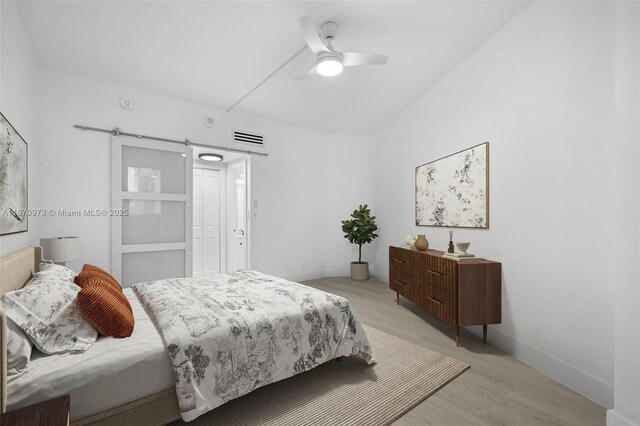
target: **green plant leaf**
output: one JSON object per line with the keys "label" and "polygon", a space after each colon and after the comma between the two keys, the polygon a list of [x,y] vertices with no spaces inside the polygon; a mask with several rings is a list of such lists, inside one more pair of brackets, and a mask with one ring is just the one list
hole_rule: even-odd
{"label": "green plant leaf", "polygon": [[344,236],[350,243],[359,245],[360,247],[364,244],[370,243],[379,236],[375,232],[378,228],[375,222],[376,216],[371,216],[371,212],[367,204],[360,205],[360,206],[350,214],[351,219],[341,221],[342,229],[345,235]]}

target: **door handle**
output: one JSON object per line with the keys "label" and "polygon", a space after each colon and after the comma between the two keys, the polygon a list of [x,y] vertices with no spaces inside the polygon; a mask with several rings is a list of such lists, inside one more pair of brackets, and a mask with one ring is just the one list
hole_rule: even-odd
{"label": "door handle", "polygon": [[394,280],[394,282],[400,285],[404,286],[405,284],[405,283],[399,280]]}
{"label": "door handle", "polygon": [[403,264],[407,261],[401,259],[395,258],[394,261],[399,263]]}
{"label": "door handle", "polygon": [[443,304],[443,302],[434,298],[430,297],[427,297],[428,300],[435,303],[439,305]]}

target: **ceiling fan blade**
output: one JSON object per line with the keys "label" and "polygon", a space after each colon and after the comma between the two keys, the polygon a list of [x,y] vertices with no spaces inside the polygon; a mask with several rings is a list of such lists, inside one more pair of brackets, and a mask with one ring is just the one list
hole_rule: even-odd
{"label": "ceiling fan blade", "polygon": [[383,55],[366,53],[350,52],[342,52],[342,58],[343,58],[342,62],[344,67],[351,66],[376,65],[384,65],[388,62],[388,57]]}
{"label": "ceiling fan blade", "polygon": [[308,16],[300,18],[300,26],[302,30],[305,40],[309,47],[316,55],[321,52],[330,52],[329,48],[325,45],[319,36],[314,25],[312,17]]}
{"label": "ceiling fan blade", "polygon": [[318,66],[313,66],[307,73],[300,76],[294,79],[295,80],[304,80],[315,74],[316,74],[316,67]]}

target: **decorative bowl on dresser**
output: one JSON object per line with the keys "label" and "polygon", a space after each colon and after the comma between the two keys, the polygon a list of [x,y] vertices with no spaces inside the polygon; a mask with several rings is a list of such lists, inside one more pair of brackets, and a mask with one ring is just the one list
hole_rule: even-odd
{"label": "decorative bowl on dresser", "polygon": [[428,250],[421,252],[412,249],[389,246],[389,287],[397,293],[397,304],[401,295],[410,300],[441,320],[455,327],[456,335],[456,344],[460,347],[460,327],[475,325],[483,325],[483,342],[486,343],[487,333],[487,325],[501,323],[501,263],[478,258],[458,261],[441,257],[443,252],[435,250]]}

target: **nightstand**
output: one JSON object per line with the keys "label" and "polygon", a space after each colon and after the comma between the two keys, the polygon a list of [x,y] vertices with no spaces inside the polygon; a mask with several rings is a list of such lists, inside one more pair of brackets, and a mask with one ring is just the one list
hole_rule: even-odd
{"label": "nightstand", "polygon": [[0,424],[3,426],[69,426],[69,421],[70,399],[69,395],[65,395],[53,399],[13,410],[2,414]]}

